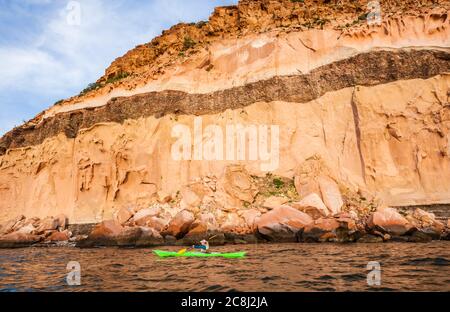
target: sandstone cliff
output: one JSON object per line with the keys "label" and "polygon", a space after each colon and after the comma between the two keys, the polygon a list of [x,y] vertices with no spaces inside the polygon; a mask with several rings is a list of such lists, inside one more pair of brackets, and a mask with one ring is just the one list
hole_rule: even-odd
{"label": "sandstone cliff", "polygon": [[[71,223],[94,223],[111,218],[121,209],[132,209],[134,213],[159,201],[171,206],[169,219],[186,207],[196,216],[213,212],[223,226],[236,224],[250,216],[242,211],[257,205],[257,193],[263,193],[257,181],[268,176],[261,168],[261,161],[236,161],[174,160],[170,150],[176,139],[171,136],[174,125],[181,124],[193,128],[196,116],[202,116],[203,126],[216,125],[225,130],[229,124],[276,125],[280,127],[280,165],[270,173],[281,180],[312,180],[324,173],[339,183],[342,192],[370,194],[388,205],[450,203],[450,53],[450,1],[382,1],[382,25],[367,25],[365,18],[367,12],[366,1],[297,1],[241,0],[237,6],[217,8],[208,22],[176,25],[149,43],[135,48],[114,62],[94,86],[77,96],[51,107],[32,120],[6,134],[0,141],[0,221],[8,220],[20,214],[39,218],[64,213]],[[297,184],[290,199],[300,199],[303,185]],[[318,173],[311,169],[318,159],[323,163]],[[204,190],[204,185],[212,182],[215,187]]]}

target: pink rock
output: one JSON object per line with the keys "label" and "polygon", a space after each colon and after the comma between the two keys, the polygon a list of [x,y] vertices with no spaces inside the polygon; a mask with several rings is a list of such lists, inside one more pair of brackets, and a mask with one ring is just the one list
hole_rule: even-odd
{"label": "pink rock", "polygon": [[185,206],[188,207],[196,207],[196,206],[200,205],[201,201],[202,201],[202,197],[189,187],[183,187],[181,190],[182,201]]}
{"label": "pink rock", "polygon": [[320,230],[325,232],[328,231],[332,231],[336,230],[339,226],[339,222],[336,219],[332,218],[322,218],[313,222],[313,224],[311,224],[304,228],[306,232],[308,228],[310,228],[314,227],[320,229]]}
{"label": "pink rock", "polygon": [[167,222],[163,219],[156,217],[150,217],[147,221],[143,226],[148,226],[146,227],[152,228],[159,232],[163,231],[164,228],[167,224]]}
{"label": "pink rock", "polygon": [[91,233],[90,232],[90,236],[110,236],[108,237],[119,235],[123,229],[123,228],[117,221],[113,220],[106,220],[95,226]]}
{"label": "pink rock", "polygon": [[255,222],[257,219],[257,218],[261,216],[261,212],[258,210],[254,209],[250,209],[248,210],[244,210],[241,214],[242,218],[244,219],[246,223],[250,228],[254,228],[255,226]]}
{"label": "pink rock", "polygon": [[194,215],[190,212],[186,210],[182,210],[184,211],[179,212],[170,222],[167,227],[168,228],[164,230],[162,234],[165,236],[169,235],[174,237],[179,238],[183,237],[188,231],[191,225],[194,221],[195,220]]}
{"label": "pink rock", "polygon": [[243,228],[245,228],[245,223],[243,219],[236,213],[228,213],[225,221],[221,226],[222,231],[227,232],[237,232],[241,230]]}
{"label": "pink rock", "polygon": [[154,229],[149,227],[140,227],[141,231],[141,235],[137,241],[136,240],[136,245],[137,247],[141,247],[154,246],[161,245],[165,242],[164,241],[163,237]]}
{"label": "pink rock", "polygon": [[315,193],[311,193],[300,201],[301,202],[290,204],[295,208],[301,211],[306,213],[315,219],[317,219],[321,217],[325,217],[331,214],[330,210],[326,206],[323,202],[319,195]]}
{"label": "pink rock", "polygon": [[210,228],[207,224],[197,220],[192,225],[189,231],[183,239],[183,244],[187,245],[191,245],[198,244],[202,240],[206,238],[211,246],[216,245],[222,245],[225,241],[225,237],[223,233],[218,232],[215,230]]}
{"label": "pink rock", "polygon": [[424,234],[429,236],[433,239],[439,239],[441,235],[445,229],[445,224],[436,219],[435,214],[427,212],[417,207],[413,212],[408,214],[406,218],[411,224],[414,227]]}
{"label": "pink rock", "polygon": [[50,231],[58,229],[59,224],[59,220],[52,217],[48,217],[40,221],[40,224],[36,231],[39,234],[41,234],[47,231]]}
{"label": "pink rock", "polygon": [[153,218],[157,216],[161,212],[161,208],[157,206],[155,207],[140,210],[133,216],[132,220],[136,225],[141,226],[145,226],[147,222],[148,222]]}
{"label": "pink rock", "polygon": [[419,208],[416,208],[413,213],[414,216],[418,219],[420,219],[425,222],[430,221],[434,221],[436,218],[435,214],[430,212],[427,212]]}
{"label": "pink rock", "polygon": [[11,233],[12,232],[16,232],[18,231],[22,228],[28,225],[30,223],[25,219],[22,220],[16,223],[12,229]]}
{"label": "pink rock", "polygon": [[50,236],[45,240],[53,242],[64,241],[68,241],[70,237],[68,231],[60,232],[56,231],[50,235]]}
{"label": "pink rock", "polygon": [[36,229],[31,223],[21,228],[16,231],[17,233],[26,234],[34,234],[36,231]]}
{"label": "pink rock", "polygon": [[309,215],[289,206],[282,206],[263,215],[256,220],[256,224],[258,232],[272,240],[287,241],[297,240],[296,239],[297,232],[313,221],[313,220]]}
{"label": "pink rock", "polygon": [[198,219],[199,221],[204,223],[207,224],[208,228],[213,230],[218,228],[218,224],[216,218],[212,213],[208,212],[209,213],[203,213],[199,215]]}
{"label": "pink rock", "polygon": [[6,222],[2,227],[2,232],[6,232],[5,233],[12,231],[12,230],[15,226],[18,223],[25,220],[26,219],[24,215],[21,215],[17,217]]}
{"label": "pink rock", "polygon": [[169,194],[163,191],[159,191],[157,194],[158,196],[158,202],[163,203],[168,203],[172,200],[172,196]]}
{"label": "pink rock", "polygon": [[374,213],[369,224],[373,226],[377,226],[390,234],[398,235],[402,235],[409,231],[412,227],[406,218],[401,215],[396,209],[390,208],[385,208],[380,210],[379,210]]}
{"label": "pink rock", "polygon": [[82,247],[105,246],[113,246],[117,244],[116,237],[122,232],[123,228],[117,221],[113,220],[108,220],[100,223],[95,226],[87,238],[77,242],[77,246]]}
{"label": "pink rock", "polygon": [[303,240],[308,241],[325,241],[331,239],[336,239],[336,231],[340,225],[336,219],[332,218],[320,218],[305,227],[302,236]]}
{"label": "pink rock", "polygon": [[274,209],[281,206],[289,201],[290,200],[284,197],[271,196],[266,199],[263,204],[263,207],[269,209]]}
{"label": "pink rock", "polygon": [[60,230],[65,230],[67,226],[68,222],[68,221],[67,217],[63,214],[60,214],[55,217],[55,218],[58,222],[58,226]]}
{"label": "pink rock", "polygon": [[26,247],[30,246],[35,243],[39,242],[41,239],[41,237],[36,235],[26,234],[14,232],[10,233],[2,236],[0,236],[0,248],[15,248]]}
{"label": "pink rock", "polygon": [[[300,176],[296,176],[294,179],[294,184],[298,194],[299,194],[300,198],[303,198],[313,193],[320,194],[320,190],[318,182],[313,179],[312,179],[307,182],[303,181],[303,180]],[[301,183],[303,182],[304,184]]]}
{"label": "pink rock", "polygon": [[241,201],[252,203],[254,199],[258,192],[258,190],[253,181],[251,176],[245,168],[244,166],[238,165],[231,165],[226,168],[223,176],[220,182],[226,192],[232,197]]}
{"label": "pink rock", "polygon": [[133,212],[128,208],[121,208],[114,214],[114,218],[118,223],[122,225],[124,224],[133,217]]}
{"label": "pink rock", "polygon": [[139,220],[134,220],[134,224],[138,226],[145,226],[147,223],[152,221],[153,217],[149,215],[146,216],[138,219]]}
{"label": "pink rock", "polygon": [[142,233],[142,231],[140,227],[125,227],[115,238],[117,245],[122,246],[132,246],[136,245],[137,240],[141,237]]}
{"label": "pink rock", "polygon": [[326,176],[320,176],[318,180],[319,185],[322,196],[323,201],[333,215],[340,212],[342,207],[344,203],[338,186],[336,182],[332,179]]}
{"label": "pink rock", "polygon": [[208,230],[208,225],[202,222],[194,222],[189,231],[186,235],[185,237],[202,236],[206,237],[207,234],[209,229]]}

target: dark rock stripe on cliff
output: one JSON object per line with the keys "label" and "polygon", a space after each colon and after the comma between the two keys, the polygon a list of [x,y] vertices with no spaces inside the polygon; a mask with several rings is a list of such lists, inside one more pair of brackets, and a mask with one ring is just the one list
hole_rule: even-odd
{"label": "dark rock stripe on cliff", "polygon": [[169,91],[153,92],[126,97],[113,98],[104,106],[63,113],[47,119],[35,126],[22,126],[11,131],[0,139],[0,155],[4,154],[9,149],[37,145],[41,143],[47,138],[55,136],[63,131],[68,138],[75,138],[80,129],[90,127],[98,123],[107,122],[121,123],[128,119],[135,119],[154,115],[158,118],[170,113],[181,114],[193,114],[198,115],[222,112],[227,109],[234,109],[244,107],[257,102],[281,101],[303,103],[316,99],[328,92],[358,85],[372,86],[402,80],[419,78],[426,79],[450,71],[450,53],[434,50],[401,50],[399,51],[378,51],[360,54],[353,57],[320,67],[305,75],[281,76],[207,94],[191,94],[179,91]]}

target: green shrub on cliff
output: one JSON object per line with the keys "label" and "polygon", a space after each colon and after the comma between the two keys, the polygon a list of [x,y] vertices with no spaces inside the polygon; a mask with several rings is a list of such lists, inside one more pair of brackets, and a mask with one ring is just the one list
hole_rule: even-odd
{"label": "green shrub on cliff", "polygon": [[119,74],[113,77],[106,80],[105,84],[113,83],[122,79],[126,78],[131,75],[130,74],[126,72],[120,72]]}
{"label": "green shrub on cliff", "polygon": [[200,29],[206,25],[208,23],[205,21],[201,21],[197,23],[196,24],[195,26]]}
{"label": "green shrub on cliff", "polygon": [[100,84],[95,82],[96,83],[90,83],[86,88],[81,91],[79,95],[84,95],[92,91],[100,88],[101,86]]}
{"label": "green shrub on cliff", "polygon": [[188,36],[187,35],[184,39],[183,46],[183,51],[185,51],[195,46],[196,44],[196,43],[193,39]]}
{"label": "green shrub on cliff", "polygon": [[84,90],[80,92],[79,96],[81,96],[105,86],[105,85],[116,82],[130,76],[130,74],[126,72],[120,72],[119,74],[106,80],[104,83],[100,83],[94,82],[96,83],[90,83]]}
{"label": "green shrub on cliff", "polygon": [[284,182],[280,179],[279,178],[275,178],[273,181],[274,186],[278,189],[282,188],[284,186]]}

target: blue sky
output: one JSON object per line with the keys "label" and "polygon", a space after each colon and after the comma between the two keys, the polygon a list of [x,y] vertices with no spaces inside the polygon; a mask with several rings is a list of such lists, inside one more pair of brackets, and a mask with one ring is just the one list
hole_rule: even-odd
{"label": "blue sky", "polygon": [[29,119],[59,100],[77,94],[90,83],[96,81],[112,61],[137,45],[148,42],[164,30],[179,22],[194,22],[208,19],[215,6],[236,4],[238,0],[80,0],[76,1],[62,0],[0,0],[0,135]]}

